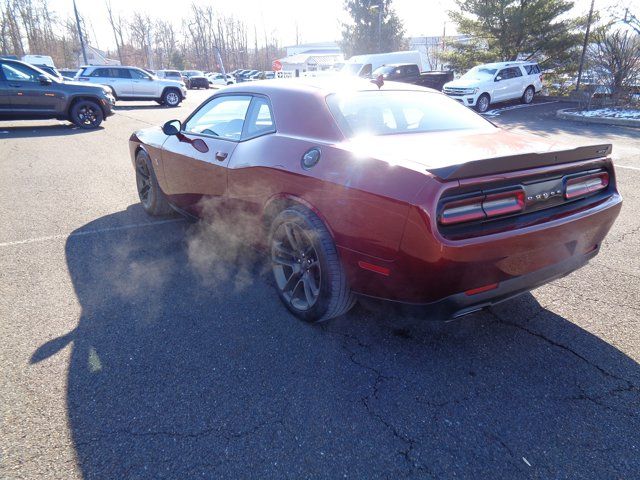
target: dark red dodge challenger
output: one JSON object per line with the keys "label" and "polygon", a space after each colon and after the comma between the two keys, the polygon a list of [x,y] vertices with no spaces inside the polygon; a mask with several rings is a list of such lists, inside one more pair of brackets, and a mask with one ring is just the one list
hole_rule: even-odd
{"label": "dark red dodge challenger", "polygon": [[130,146],[141,203],[150,215],[163,215],[174,209],[189,216],[238,215],[260,230],[270,258],[278,294],[289,310],[306,321],[325,320],[346,313],[360,295],[425,307],[439,317],[457,317],[525,292],[577,269],[593,258],[620,211],[622,199],[617,192],[610,145],[559,146],[535,137],[506,132],[443,94],[424,88],[390,82],[380,85],[363,80],[285,79],[240,84],[226,88],[206,100],[184,122],[170,121],[162,127],[141,130],[131,135]]}

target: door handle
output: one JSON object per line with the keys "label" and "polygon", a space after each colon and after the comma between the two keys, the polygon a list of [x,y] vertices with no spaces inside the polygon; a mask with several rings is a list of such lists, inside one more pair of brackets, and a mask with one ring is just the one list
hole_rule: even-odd
{"label": "door handle", "polygon": [[222,152],[218,151],[215,155],[216,160],[221,161],[227,160],[226,159],[229,153],[225,152]]}

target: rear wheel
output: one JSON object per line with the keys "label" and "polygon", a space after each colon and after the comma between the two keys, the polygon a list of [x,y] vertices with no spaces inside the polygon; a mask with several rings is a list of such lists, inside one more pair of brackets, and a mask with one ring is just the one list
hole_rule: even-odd
{"label": "rear wheel", "polygon": [[287,308],[300,319],[309,322],[323,321],[345,314],[353,305],[355,301],[350,289],[334,243],[329,232],[321,220],[311,211],[301,206],[293,206],[281,212],[272,223],[270,234],[270,245],[272,269],[278,295]]}
{"label": "rear wheel", "polygon": [[162,99],[162,103],[163,103],[170,107],[175,107],[180,104],[182,99],[180,94],[177,90],[173,89],[167,89],[163,94]]}
{"label": "rear wheel", "polygon": [[476,103],[476,107],[475,107],[478,112],[483,113],[487,111],[489,107],[490,103],[490,98],[488,94],[484,93],[478,99]]}
{"label": "rear wheel", "polygon": [[96,102],[88,100],[81,100],[76,102],[71,109],[71,119],[74,124],[81,128],[87,129],[91,129],[99,127],[103,120],[104,116],[102,109]]}
{"label": "rear wheel", "polygon": [[529,104],[533,101],[535,93],[534,87],[530,86],[525,89],[525,90],[522,97],[521,98],[521,102],[524,104]]}
{"label": "rear wheel", "polygon": [[150,158],[145,151],[140,150],[136,156],[135,169],[136,167],[136,181],[139,198],[144,209],[147,213],[153,216],[168,215],[172,210],[164,195],[160,189],[152,167]]}

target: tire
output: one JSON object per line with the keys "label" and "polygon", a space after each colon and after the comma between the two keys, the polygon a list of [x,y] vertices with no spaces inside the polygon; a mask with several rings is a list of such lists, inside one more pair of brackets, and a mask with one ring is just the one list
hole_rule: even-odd
{"label": "tire", "polygon": [[176,107],[180,104],[182,100],[180,92],[178,90],[171,88],[164,91],[161,99],[162,103],[170,107]]}
{"label": "tire", "polygon": [[167,215],[173,211],[169,204],[159,186],[149,157],[145,151],[141,150],[136,154],[135,170],[136,168],[136,183],[138,195],[142,205],[146,213],[153,216],[158,216]]}
{"label": "tire", "polygon": [[525,104],[529,104],[533,101],[535,94],[535,90],[533,86],[528,86],[525,90],[521,98],[521,103]]}
{"label": "tire", "polygon": [[302,320],[312,323],[324,321],[347,313],[355,303],[355,299],[350,290],[345,273],[332,238],[324,223],[313,212],[302,206],[292,206],[282,211],[272,222],[269,237],[269,249],[276,290],[281,300],[292,313]]}
{"label": "tire", "polygon": [[479,113],[483,113],[487,111],[489,107],[490,103],[490,98],[488,94],[484,93],[483,93],[478,99],[476,103],[475,108]]}
{"label": "tire", "polygon": [[96,102],[89,100],[79,100],[71,107],[70,116],[72,122],[79,127],[85,129],[93,129],[98,128],[104,119],[104,115],[102,109]]}

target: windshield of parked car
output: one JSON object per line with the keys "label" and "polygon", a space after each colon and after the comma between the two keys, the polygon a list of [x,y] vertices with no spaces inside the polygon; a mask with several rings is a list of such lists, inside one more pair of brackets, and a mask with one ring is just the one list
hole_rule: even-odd
{"label": "windshield of parked car", "polygon": [[373,71],[372,75],[373,77],[377,77],[379,75],[383,75],[393,73],[394,71],[397,67],[395,66],[383,66]]}
{"label": "windshield of parked car", "polygon": [[327,97],[328,106],[344,134],[348,137],[364,135],[382,135],[470,129],[494,129],[493,125],[482,117],[456,101],[438,93],[419,91],[376,90],[332,94]]}
{"label": "windshield of parked car", "polygon": [[351,75],[357,75],[362,67],[362,64],[350,63],[346,63],[339,72],[344,73]]}
{"label": "windshield of parked car", "polygon": [[478,66],[473,68],[460,77],[460,79],[469,80],[491,80],[494,76],[498,69]]}

